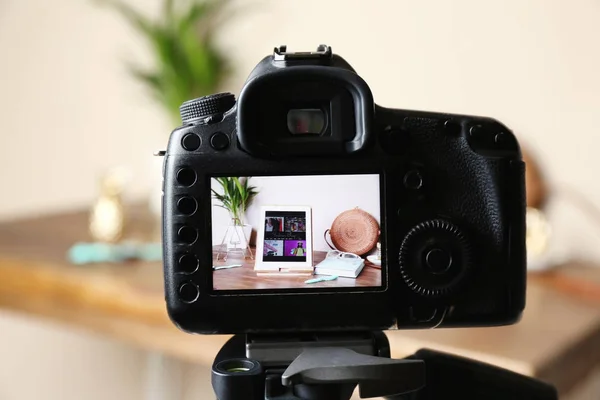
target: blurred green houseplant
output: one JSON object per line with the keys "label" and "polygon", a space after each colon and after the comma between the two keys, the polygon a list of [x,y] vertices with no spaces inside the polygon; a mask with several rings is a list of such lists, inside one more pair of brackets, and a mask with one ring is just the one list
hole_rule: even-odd
{"label": "blurred green houseplant", "polygon": [[163,0],[160,17],[154,20],[136,10],[124,1],[118,0],[96,0],[102,4],[110,6],[116,10],[144,37],[151,47],[155,65],[150,69],[143,68],[138,65],[129,65],[132,75],[145,84],[154,96],[166,109],[176,124],[180,124],[179,113],[179,106],[185,101],[217,92],[222,82],[230,71],[224,56],[217,48],[213,40],[213,35],[222,15],[228,0]]}

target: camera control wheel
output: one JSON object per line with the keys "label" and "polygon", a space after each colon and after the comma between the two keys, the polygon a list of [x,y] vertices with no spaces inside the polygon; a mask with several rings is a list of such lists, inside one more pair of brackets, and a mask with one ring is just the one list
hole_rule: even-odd
{"label": "camera control wheel", "polygon": [[221,115],[230,110],[235,105],[235,96],[231,93],[225,92],[212,95],[205,96],[184,102],[180,107],[180,113],[183,124],[185,124],[200,118],[206,118],[217,115]]}
{"label": "camera control wheel", "polygon": [[455,291],[462,283],[472,265],[472,253],[470,244],[463,232],[455,225],[445,220],[437,219],[420,223],[410,230],[404,239],[400,247],[399,260],[401,274],[404,280],[411,290],[418,294],[429,297],[440,297],[448,295]]}

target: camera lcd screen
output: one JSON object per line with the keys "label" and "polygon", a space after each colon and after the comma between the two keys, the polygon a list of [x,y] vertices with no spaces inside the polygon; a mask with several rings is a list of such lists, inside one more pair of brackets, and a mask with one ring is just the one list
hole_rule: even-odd
{"label": "camera lcd screen", "polygon": [[363,288],[382,287],[381,257],[378,244],[380,229],[380,174],[375,174],[334,175],[223,177],[213,177],[211,181],[212,201],[211,220],[213,260],[213,291],[258,291],[272,289]]}

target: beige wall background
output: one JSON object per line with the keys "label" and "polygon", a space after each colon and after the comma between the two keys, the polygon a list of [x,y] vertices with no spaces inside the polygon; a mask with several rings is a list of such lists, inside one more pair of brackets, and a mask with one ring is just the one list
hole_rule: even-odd
{"label": "beige wall background", "polygon": [[[600,3],[596,0],[510,0],[491,2],[472,0],[440,1],[393,1],[239,0],[245,7],[218,37],[238,69],[224,89],[237,93],[250,69],[277,44],[288,44],[291,49],[306,50],[324,42],[348,60],[370,85],[377,102],[384,106],[493,116],[509,125],[539,160],[555,188],[574,188],[595,204],[600,203],[600,187],[597,183],[600,109]],[[97,8],[92,0],[5,0],[0,3],[0,210],[0,218],[6,219],[88,205],[96,193],[96,179],[106,168],[124,164],[134,176],[127,196],[141,197],[158,182],[153,150],[164,147],[171,125],[162,111],[126,73],[123,60],[148,59],[143,42],[113,13]],[[119,344],[4,314],[0,314],[0,397],[4,399],[129,399],[144,398],[144,379],[138,374],[146,365],[145,353]],[[589,214],[584,213],[563,197],[555,198],[551,215],[556,227],[554,247],[561,254],[576,254],[600,259],[600,230]],[[190,398],[206,397],[207,370],[203,372],[188,390]],[[154,14],[159,10],[159,0],[130,1]],[[31,380],[44,382],[34,387]]]}

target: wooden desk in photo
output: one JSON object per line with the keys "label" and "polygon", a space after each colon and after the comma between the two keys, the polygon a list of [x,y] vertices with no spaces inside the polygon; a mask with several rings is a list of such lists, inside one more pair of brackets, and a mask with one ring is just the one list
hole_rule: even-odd
{"label": "wooden desk in photo", "polygon": [[[381,270],[365,260],[365,266],[357,278],[338,277],[335,281],[326,281],[310,284],[305,283],[306,280],[319,277],[320,275],[286,275],[286,273],[280,273],[273,275],[258,274],[254,269],[255,260],[247,258],[230,259],[226,261],[220,260],[216,261],[217,248],[213,250],[213,262],[214,266],[221,266],[235,264],[242,264],[242,267],[238,267],[229,269],[221,269],[213,272],[213,285],[215,289],[230,290],[237,290],[289,288],[347,287],[375,287],[381,285]],[[313,251],[313,267],[324,260],[327,252],[321,251]]]}

